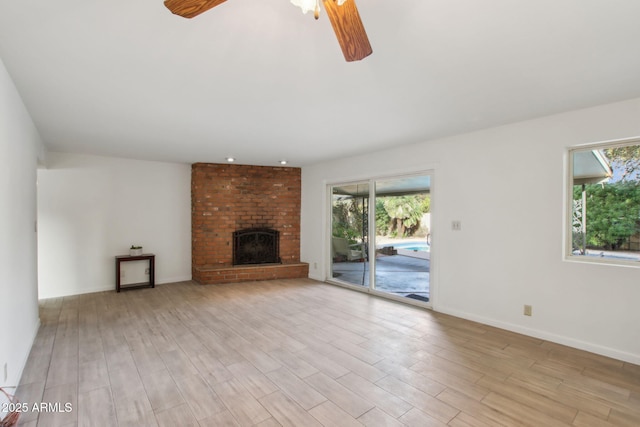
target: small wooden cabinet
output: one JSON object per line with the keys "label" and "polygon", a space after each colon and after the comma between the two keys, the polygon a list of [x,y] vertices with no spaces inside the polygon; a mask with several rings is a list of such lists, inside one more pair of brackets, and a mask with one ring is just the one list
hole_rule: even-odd
{"label": "small wooden cabinet", "polygon": [[[133,289],[150,287],[151,288],[155,288],[155,254],[144,254],[135,256],[127,255],[115,256],[116,274],[116,290],[118,293],[122,289]],[[121,286],[121,263],[131,261],[140,261],[143,260],[147,260],[149,264],[149,282],[129,284]]]}

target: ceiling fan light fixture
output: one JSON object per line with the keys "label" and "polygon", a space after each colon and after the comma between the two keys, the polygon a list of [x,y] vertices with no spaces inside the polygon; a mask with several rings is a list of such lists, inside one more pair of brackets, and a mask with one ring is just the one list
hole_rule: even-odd
{"label": "ceiling fan light fixture", "polygon": [[292,4],[296,6],[301,8],[302,12],[305,14],[310,11],[315,11],[318,7],[318,0],[290,0]]}
{"label": "ceiling fan light fixture", "polygon": [[[355,0],[322,0],[327,15],[335,34],[346,61],[349,62],[362,60],[373,52],[357,8]],[[174,14],[187,18],[192,18],[208,10],[225,2],[227,0],[164,0],[165,6]],[[315,19],[319,19],[320,7],[320,0],[290,0],[293,5],[300,7],[303,13],[313,10]]]}
{"label": "ceiling fan light fixture", "polygon": [[[310,11],[314,11],[314,16],[316,20],[319,18],[320,8],[320,0],[290,0],[293,5],[300,7],[303,13],[305,14]],[[340,6],[347,0],[333,0]]]}

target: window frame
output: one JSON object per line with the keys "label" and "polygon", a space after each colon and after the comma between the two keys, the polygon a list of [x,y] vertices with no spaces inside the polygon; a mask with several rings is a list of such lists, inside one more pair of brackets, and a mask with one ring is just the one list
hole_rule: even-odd
{"label": "window frame", "polygon": [[630,138],[620,139],[593,143],[589,143],[571,146],[565,151],[566,157],[565,166],[565,191],[564,200],[565,212],[563,226],[564,230],[563,259],[568,262],[627,267],[636,268],[640,268],[640,261],[628,260],[580,255],[573,254],[573,214],[574,166],[574,153],[637,145],[640,145],[640,137],[634,137]]}

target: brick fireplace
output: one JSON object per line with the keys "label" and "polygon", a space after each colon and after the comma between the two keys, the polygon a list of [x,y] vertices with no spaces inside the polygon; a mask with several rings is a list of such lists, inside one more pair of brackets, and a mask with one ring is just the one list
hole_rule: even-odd
{"label": "brick fireplace", "polygon": [[[300,262],[301,173],[300,168],[255,166],[223,164],[197,163],[192,165],[192,276],[194,280],[202,284],[224,283],[259,280],[308,277],[308,264]],[[273,229],[279,236],[279,263],[233,265],[234,232],[245,229]]]}

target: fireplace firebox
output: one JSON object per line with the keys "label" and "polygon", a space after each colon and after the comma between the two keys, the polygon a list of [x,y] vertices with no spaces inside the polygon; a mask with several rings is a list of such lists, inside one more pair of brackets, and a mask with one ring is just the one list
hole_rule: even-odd
{"label": "fireplace firebox", "polygon": [[280,263],[279,248],[279,231],[267,228],[252,228],[235,231],[233,234],[233,265],[269,264]]}

